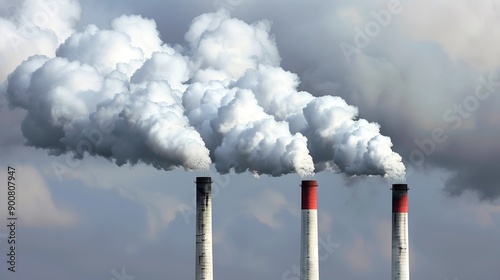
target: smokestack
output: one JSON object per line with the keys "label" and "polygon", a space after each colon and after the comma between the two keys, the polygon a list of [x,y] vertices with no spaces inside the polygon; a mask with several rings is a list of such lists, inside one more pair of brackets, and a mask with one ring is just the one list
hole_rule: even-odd
{"label": "smokestack", "polygon": [[409,258],[408,235],[408,188],[407,184],[393,184],[392,193],[392,275],[391,280],[409,280]]}
{"label": "smokestack", "polygon": [[195,280],[213,280],[213,268],[212,245],[212,223],[211,188],[211,177],[197,177],[196,182],[196,239],[196,276]]}
{"label": "smokestack", "polygon": [[304,180],[301,185],[302,199],[302,210],[301,217],[302,215],[301,234],[301,275],[300,280],[319,280],[318,236],[317,213],[317,182],[314,180]]}

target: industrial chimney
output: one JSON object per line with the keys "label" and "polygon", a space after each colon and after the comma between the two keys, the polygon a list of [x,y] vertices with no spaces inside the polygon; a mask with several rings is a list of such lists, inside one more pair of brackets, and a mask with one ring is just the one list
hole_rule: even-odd
{"label": "industrial chimney", "polygon": [[211,194],[211,177],[197,177],[196,182],[196,276],[195,280],[213,280],[213,268],[212,245],[212,217]]}
{"label": "industrial chimney", "polygon": [[319,280],[318,234],[317,215],[317,182],[314,180],[303,180],[301,187],[302,199],[301,244],[301,261],[300,266],[301,275],[300,280]]}
{"label": "industrial chimney", "polygon": [[408,188],[407,184],[393,184],[392,193],[392,275],[391,280],[409,280],[409,258],[408,235]]}

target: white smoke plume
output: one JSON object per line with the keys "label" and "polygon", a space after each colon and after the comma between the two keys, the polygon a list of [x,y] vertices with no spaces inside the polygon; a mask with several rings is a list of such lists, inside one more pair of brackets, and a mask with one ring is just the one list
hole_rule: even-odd
{"label": "white smoke plume", "polygon": [[161,40],[154,21],[137,16],[122,16],[112,21],[109,29],[103,30],[91,24],[80,32],[74,32],[58,46],[54,56],[49,53],[29,57],[10,74],[6,82],[6,92],[10,107],[21,107],[28,112],[21,127],[27,145],[46,149],[52,154],[72,153],[79,159],[86,154],[108,158],[118,164],[143,162],[165,170],[181,167],[190,170],[206,169],[213,163],[219,172],[226,173],[231,170],[276,176],[291,173],[307,176],[326,169],[344,173],[349,176],[378,175],[400,180],[404,178],[405,168],[399,155],[392,151],[391,139],[381,135],[378,124],[357,118],[358,109],[349,105],[340,97],[326,96],[318,98],[307,92],[297,91],[300,83],[298,76],[281,68],[279,53],[267,20],[249,24],[232,17],[224,10],[214,13],[208,13],[195,18],[185,36],[186,46],[170,46]]}
{"label": "white smoke plume", "polygon": [[[80,3],[76,0],[52,0],[48,1],[28,0],[23,1],[17,1],[5,11],[0,10],[0,57],[1,64],[0,71],[0,82],[17,66],[31,55],[40,54],[53,57],[58,46],[75,31],[75,27],[80,18],[81,10]],[[1,16],[4,13],[5,17]]]}

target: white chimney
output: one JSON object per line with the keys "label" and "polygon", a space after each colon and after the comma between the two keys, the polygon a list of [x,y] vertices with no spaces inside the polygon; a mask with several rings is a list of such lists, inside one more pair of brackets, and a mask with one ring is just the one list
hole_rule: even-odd
{"label": "white chimney", "polygon": [[300,280],[319,280],[319,268],[318,245],[318,234],[317,211],[317,182],[314,180],[304,180],[301,187],[302,199],[302,210],[301,217],[302,215],[301,234],[301,261],[300,265],[301,275]]}
{"label": "white chimney", "polygon": [[212,244],[212,216],[211,193],[211,177],[197,177],[196,182],[196,262],[196,280],[213,280],[213,267]]}
{"label": "white chimney", "polygon": [[408,234],[408,188],[407,184],[393,184],[392,193],[392,275],[391,280],[409,280],[409,257]]}

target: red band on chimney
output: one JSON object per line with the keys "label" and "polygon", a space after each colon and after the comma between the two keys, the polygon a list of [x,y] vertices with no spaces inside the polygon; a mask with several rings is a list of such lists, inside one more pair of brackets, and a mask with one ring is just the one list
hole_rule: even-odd
{"label": "red band on chimney", "polygon": [[302,182],[302,186],[301,190],[302,194],[302,209],[317,209],[317,181],[313,180],[305,180],[303,181]]}
{"label": "red band on chimney", "polygon": [[408,198],[407,194],[408,190],[408,185],[406,184],[393,184],[392,188],[393,192],[392,205],[392,212],[395,213],[407,213],[408,211]]}
{"label": "red band on chimney", "polygon": [[392,204],[393,213],[407,213],[408,211],[408,197],[406,193],[404,194],[394,195],[393,198],[393,206]]}

